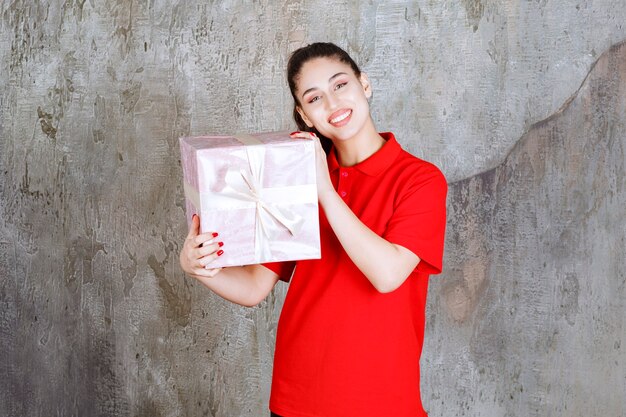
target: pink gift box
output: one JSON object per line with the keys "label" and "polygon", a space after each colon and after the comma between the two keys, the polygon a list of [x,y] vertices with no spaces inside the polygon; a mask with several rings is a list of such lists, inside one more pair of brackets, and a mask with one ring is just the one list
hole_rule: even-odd
{"label": "pink gift box", "polygon": [[270,133],[188,137],[180,138],[180,142],[188,223],[190,224],[193,214],[199,214],[201,232],[219,232],[217,240],[224,242],[224,254],[211,263],[212,267],[256,264],[266,262],[311,259],[320,259],[320,246],[318,206],[316,182],[314,141],[293,139],[285,132]]}

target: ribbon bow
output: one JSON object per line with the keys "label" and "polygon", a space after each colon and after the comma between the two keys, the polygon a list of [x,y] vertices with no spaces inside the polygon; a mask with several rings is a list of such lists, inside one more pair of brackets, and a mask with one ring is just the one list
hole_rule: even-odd
{"label": "ribbon bow", "polygon": [[[276,191],[287,192],[298,191],[293,187],[284,187],[280,189],[263,189],[262,184],[265,150],[263,146],[253,146],[246,147],[250,170],[229,170],[226,175],[225,181],[227,185],[221,192],[222,196],[254,203],[256,212],[255,221],[255,258],[260,259],[271,259],[271,253],[268,240],[276,236],[275,229],[268,227],[273,223],[278,223],[288,230],[291,235],[296,235],[301,230],[304,220],[300,215],[285,207],[280,207],[273,202],[272,195],[276,196]],[[237,139],[242,139],[237,135]],[[252,138],[259,143],[256,139]]]}

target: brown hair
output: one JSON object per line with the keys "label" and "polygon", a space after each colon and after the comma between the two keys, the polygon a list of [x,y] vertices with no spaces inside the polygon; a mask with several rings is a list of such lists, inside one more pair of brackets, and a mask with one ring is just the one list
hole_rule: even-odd
{"label": "brown hair", "polygon": [[309,128],[301,117],[296,108],[300,103],[296,95],[296,82],[302,68],[305,63],[313,59],[320,58],[333,58],[350,66],[356,77],[360,77],[361,72],[355,61],[350,57],[348,53],[333,43],[317,42],[295,50],[291,55],[287,67],[287,79],[294,102],[293,116],[297,126],[300,131],[310,131],[315,133],[320,139],[322,146],[327,154],[331,150],[332,142],[322,135],[314,128]]}

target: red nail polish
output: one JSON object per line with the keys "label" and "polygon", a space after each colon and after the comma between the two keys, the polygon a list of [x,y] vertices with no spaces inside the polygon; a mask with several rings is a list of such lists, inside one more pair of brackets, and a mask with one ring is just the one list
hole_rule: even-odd
{"label": "red nail polish", "polygon": [[315,137],[315,134],[313,132],[309,132],[310,136]]}
{"label": "red nail polish", "polygon": [[212,237],[217,237],[218,235],[217,231],[216,233],[215,231],[213,234],[212,232]]}
{"label": "red nail polish", "polygon": [[221,256],[224,252],[223,250],[219,250],[217,253],[217,256]]}
{"label": "red nail polish", "polygon": [[289,136],[294,135],[300,132],[298,131],[293,131],[295,132],[291,132],[290,134],[291,135]]}
{"label": "red nail polish", "polygon": [[218,242],[218,247],[220,247],[224,246],[224,243],[222,242]]}

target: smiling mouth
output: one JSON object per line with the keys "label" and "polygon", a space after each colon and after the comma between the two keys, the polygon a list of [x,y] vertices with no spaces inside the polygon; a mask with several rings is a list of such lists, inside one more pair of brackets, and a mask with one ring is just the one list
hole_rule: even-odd
{"label": "smiling mouth", "polygon": [[346,119],[352,114],[352,110],[348,109],[339,113],[338,115],[333,114],[332,116],[336,116],[334,117],[329,119],[329,123],[333,124],[337,124],[345,120]]}

